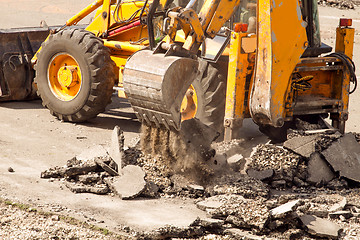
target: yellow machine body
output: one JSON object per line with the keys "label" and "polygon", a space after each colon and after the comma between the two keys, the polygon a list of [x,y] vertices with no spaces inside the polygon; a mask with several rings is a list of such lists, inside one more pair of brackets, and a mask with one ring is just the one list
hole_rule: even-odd
{"label": "yellow machine body", "polygon": [[[313,18],[317,9],[306,12],[309,4],[314,4],[313,1],[301,1],[295,0],[283,1],[257,0],[256,5],[256,31],[236,30],[230,31],[230,46],[229,51],[225,51],[228,56],[228,62],[226,100],[224,116],[225,139],[229,140],[235,137],[241,126],[244,118],[251,117],[258,125],[279,128],[283,127],[286,121],[291,121],[294,116],[329,114],[334,126],[343,131],[348,112],[349,89],[351,78],[349,70],[345,63],[335,56],[319,56],[330,51],[327,47],[316,46],[319,36],[314,35],[317,19],[313,19],[315,24],[306,22]],[[191,8],[177,8],[170,10],[167,14],[165,31],[168,35],[164,40],[164,58],[171,55],[179,56],[184,55],[197,55],[199,48],[204,42],[206,38],[214,38],[225,22],[229,20],[241,2],[237,1],[215,0],[206,0],[197,15]],[[338,27],[335,53],[342,53],[351,58],[353,45],[353,29],[349,27]],[[141,59],[141,53],[136,53],[129,61],[135,61],[139,64],[136,69],[131,70],[132,77],[141,72],[142,78],[150,80],[150,74],[146,77],[146,71],[141,71],[147,68],[148,62],[141,62],[137,60],[137,54]],[[176,40],[179,27],[184,31],[186,41],[181,47]],[[152,123],[151,118],[147,115],[146,106],[142,106],[142,113],[139,119]],[[171,107],[177,110],[181,103],[175,103],[179,106]],[[164,78],[164,82],[172,80]],[[158,125],[161,119],[156,119]],[[181,122],[177,118],[174,122]],[[126,78],[126,65],[124,79]],[[194,75],[194,80],[199,76]]]}

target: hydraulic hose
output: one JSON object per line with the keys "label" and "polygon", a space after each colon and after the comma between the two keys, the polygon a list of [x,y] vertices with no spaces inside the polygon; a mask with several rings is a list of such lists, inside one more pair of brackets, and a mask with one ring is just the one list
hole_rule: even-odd
{"label": "hydraulic hose", "polygon": [[327,57],[335,57],[341,60],[345,66],[346,66],[349,71],[350,75],[350,83],[351,81],[354,85],[353,89],[350,92],[349,90],[349,94],[351,94],[356,90],[357,86],[357,78],[355,72],[355,65],[351,58],[346,55],[342,53],[332,53],[326,56]]}

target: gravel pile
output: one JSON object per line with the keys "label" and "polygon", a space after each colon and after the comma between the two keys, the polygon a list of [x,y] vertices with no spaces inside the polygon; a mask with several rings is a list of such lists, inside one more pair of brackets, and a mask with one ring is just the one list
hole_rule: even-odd
{"label": "gravel pile", "polygon": [[342,9],[354,9],[356,4],[357,6],[359,3],[358,1],[346,0],[318,0],[318,4],[326,6],[335,7]]}
{"label": "gravel pile", "polygon": [[62,218],[57,215],[52,215],[42,214],[33,209],[20,210],[19,207],[9,204],[5,204],[4,202],[0,202],[0,229],[1,227],[0,236],[1,239],[73,239],[71,240],[80,239],[103,239],[105,240],[120,239],[115,236],[109,234],[104,228],[103,233],[98,230],[93,230],[89,228],[92,226],[77,222],[74,224],[66,223]]}

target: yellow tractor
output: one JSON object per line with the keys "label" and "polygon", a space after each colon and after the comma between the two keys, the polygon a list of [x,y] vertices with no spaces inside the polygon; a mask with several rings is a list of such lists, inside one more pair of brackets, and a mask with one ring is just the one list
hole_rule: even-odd
{"label": "yellow tractor", "polygon": [[[239,131],[244,118],[252,118],[263,131],[278,138],[280,133],[295,116],[305,116],[309,117],[330,115],[333,126],[343,132],[348,115],[349,94],[356,89],[356,78],[352,58],[354,30],[351,26],[351,19],[341,19],[337,31],[335,52],[330,54],[333,48],[321,43],[318,17],[317,0],[290,0],[284,1],[256,0],[205,0],[198,13],[192,8],[196,1],[192,1],[184,8],[179,7],[168,10],[164,18],[163,30],[167,35],[157,46],[155,50],[144,50],[136,52],[126,63],[123,78],[125,90],[138,117],[143,122],[152,126],[180,130],[182,121],[181,106],[184,96],[188,95],[190,85],[195,81],[208,83],[208,74],[204,72],[204,64],[211,62],[210,67],[218,72],[212,81],[226,85],[226,91],[216,92],[209,91],[204,95],[210,95],[218,105],[207,106],[223,124],[226,141],[234,138]],[[178,34],[184,35],[185,41],[178,41]],[[223,28],[229,20],[230,31]],[[230,49],[225,48],[230,38]],[[220,79],[226,76],[226,82]],[[351,91],[350,82],[354,84]],[[225,72],[223,67],[225,61]]]}
{"label": "yellow tractor", "polygon": [[[324,55],[331,52],[332,48],[320,42],[317,2],[313,0],[289,0],[285,1],[255,0],[197,0],[175,2],[171,0],[135,1],[96,0],[66,22],[64,26],[47,29],[35,28],[0,31],[0,51],[2,55],[0,71],[0,100],[20,100],[33,97],[36,90],[42,101],[52,114],[64,121],[79,122],[92,118],[104,110],[110,100],[115,85],[120,97],[127,97],[140,121],[154,127],[180,130],[182,121],[196,117],[203,123],[220,132],[225,132],[225,140],[233,139],[241,127],[243,119],[251,117],[263,131],[273,134],[282,129],[296,116],[309,116],[329,114],[334,126],[343,132],[348,114],[348,101],[351,82],[356,83],[352,58],[354,31],[351,27],[351,19],[342,19],[337,29],[335,53]],[[94,19],[88,26],[74,26],[82,19],[96,10]]]}

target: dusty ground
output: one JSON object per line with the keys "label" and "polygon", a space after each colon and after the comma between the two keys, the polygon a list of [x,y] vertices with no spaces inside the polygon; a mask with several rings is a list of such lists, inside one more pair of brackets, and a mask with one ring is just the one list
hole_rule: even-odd
{"label": "dusty ground", "polygon": [[[53,182],[39,178],[40,172],[53,166],[60,166],[65,165],[66,161],[90,146],[97,144],[108,145],[113,127],[118,124],[125,132],[126,145],[131,143],[138,135],[140,126],[126,101],[118,100],[115,95],[113,104],[108,107],[106,112],[95,119],[83,124],[72,124],[59,122],[50,115],[47,110],[42,107],[40,101],[4,103],[0,103],[0,197],[6,200],[30,205],[37,209],[52,213],[74,217],[84,222],[108,229],[115,232],[124,233],[127,225],[136,230],[149,230],[169,224],[174,224],[178,226],[187,226],[198,216],[203,216],[204,212],[197,209],[192,200],[166,199],[123,201],[113,196],[99,196],[91,194],[73,194],[58,181]],[[14,1],[0,0],[0,28],[31,26],[38,26],[41,20],[45,20],[50,25],[62,25],[66,19],[92,1],[76,1],[72,0],[62,1],[48,1],[30,0]],[[335,28],[338,23],[338,17],[350,17],[354,19],[353,24],[355,28],[360,29],[360,7],[353,10],[342,10],[326,7],[320,7],[322,34],[323,41],[334,47]],[[350,98],[350,116],[346,130],[360,132],[359,120],[360,116],[357,103],[360,99],[360,92],[356,91]],[[34,213],[18,212],[8,205],[0,205],[1,218],[11,215],[16,219],[32,218]],[[4,218],[4,227],[0,231],[0,237],[7,239],[31,238],[31,235],[10,235],[16,227],[11,228]],[[252,141],[265,141],[254,125],[249,122],[243,133],[244,137],[256,138]],[[359,33],[356,31],[354,57],[355,63],[360,66],[360,55],[357,50],[360,44]],[[34,229],[42,229],[46,221],[57,222],[56,219],[46,219],[40,216],[39,223],[32,224]],[[72,234],[77,231],[69,225],[61,225],[59,231],[65,232],[70,230]],[[91,235],[77,235],[81,238],[104,238],[96,233],[87,233]],[[16,220],[9,225],[18,224],[26,229],[30,229]],[[38,239],[49,239],[51,235],[41,236],[39,232]],[[70,234],[56,235],[62,238],[70,238]],[[6,170],[11,166],[16,172],[11,173]]]}

